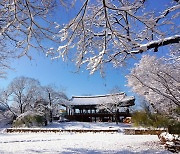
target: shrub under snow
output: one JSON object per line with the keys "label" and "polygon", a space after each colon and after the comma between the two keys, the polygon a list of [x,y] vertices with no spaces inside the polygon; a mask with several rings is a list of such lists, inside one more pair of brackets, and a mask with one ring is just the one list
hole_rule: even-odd
{"label": "shrub under snow", "polygon": [[42,114],[29,111],[27,112],[26,112],[18,116],[17,118],[13,123],[13,127],[40,127],[45,125],[46,124],[46,120],[44,116],[43,114],[42,116]]}
{"label": "shrub under snow", "polygon": [[164,144],[166,149],[167,149],[172,152],[179,152],[180,150],[180,136],[178,135],[172,134],[166,133],[168,132],[164,132],[162,133],[158,136],[162,144]]}

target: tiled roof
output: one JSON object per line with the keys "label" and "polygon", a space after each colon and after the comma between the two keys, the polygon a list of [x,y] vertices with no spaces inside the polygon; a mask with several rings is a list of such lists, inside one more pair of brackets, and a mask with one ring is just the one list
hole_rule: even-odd
{"label": "tiled roof", "polygon": [[134,105],[134,100],[135,100],[134,96],[126,96],[126,94],[124,93],[116,93],[114,94],[101,95],[89,96],[73,96],[70,102],[70,104],[71,106],[76,105],[95,105],[106,104],[104,103],[110,104],[119,103],[121,107],[122,106],[130,106]]}

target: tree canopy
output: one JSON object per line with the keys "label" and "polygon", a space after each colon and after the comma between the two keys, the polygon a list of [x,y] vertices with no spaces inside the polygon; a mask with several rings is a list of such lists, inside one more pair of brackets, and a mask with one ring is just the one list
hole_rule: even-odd
{"label": "tree canopy", "polygon": [[[52,56],[52,59],[62,57],[64,60],[67,59],[73,60],[79,69],[84,64],[91,74],[98,70],[103,70],[105,64],[111,63],[115,67],[122,66],[130,58],[132,58],[136,55],[151,50],[157,52],[160,47],[168,45],[170,46],[179,44],[180,38],[179,29],[179,17],[180,1],[176,0],[164,1],[164,6],[158,8],[154,5],[149,7],[152,3],[159,3],[158,1],[140,0],[73,0],[74,6],[80,9],[73,19],[68,23],[60,24],[51,20],[52,15],[57,12],[52,12],[54,8],[61,9],[62,6],[68,6],[64,3],[71,1],[66,1],[60,0],[61,5],[57,4],[60,1],[52,0],[37,0],[39,1],[31,0],[16,1],[12,0],[6,1],[4,0],[0,2],[0,61],[0,77],[5,77],[5,69],[9,68],[9,64],[10,58],[16,58],[26,55],[31,59],[31,55],[27,52],[33,48],[46,52],[47,55]],[[58,43],[50,48],[49,47],[47,41],[48,42]],[[55,48],[57,44],[59,47]]]}
{"label": "tree canopy", "polygon": [[[52,115],[59,114],[59,108],[68,101],[68,99],[65,93],[59,90],[52,86],[41,86],[40,82],[37,80],[32,78],[26,77],[17,77],[12,81],[6,89],[2,90],[0,90],[0,106],[4,108],[6,112],[2,112],[2,114],[4,114],[8,112],[11,117],[13,114],[13,118],[15,118],[21,114],[22,114],[28,111],[37,111],[36,104],[36,103],[41,102],[45,103],[47,108],[51,109],[52,113]],[[45,107],[45,104],[40,104],[43,106]]]}
{"label": "tree canopy", "polygon": [[135,68],[132,69],[130,74],[127,76],[128,82],[128,86],[130,86],[134,92],[140,95],[145,97],[146,101],[150,102],[151,105],[158,111],[166,113],[171,113],[176,107],[180,106],[180,75],[179,77],[180,71],[180,65],[179,60],[170,58],[166,59],[163,58],[159,59],[154,56],[144,55],[140,61],[139,63],[135,64]]}
{"label": "tree canopy", "polygon": [[[153,3],[159,3],[158,1],[138,0],[84,0],[82,6],[79,11],[73,19],[63,27],[60,28],[58,36],[61,42],[59,47],[55,53],[52,49],[48,53],[54,58],[62,57],[64,59],[70,59],[74,61],[79,68],[84,64],[91,74],[98,70],[103,70],[104,65],[108,63],[112,63],[114,67],[121,66],[130,58],[133,58],[135,55],[143,53],[150,50],[157,52],[160,47],[168,45],[178,45],[180,40],[179,29],[179,14],[180,4],[179,0],[163,1],[165,5],[157,9],[154,5],[149,8],[147,7]],[[75,50],[71,49],[75,48]]]}
{"label": "tree canopy", "polygon": [[51,36],[57,33],[55,28],[56,24],[50,20],[52,14],[51,12],[55,6],[56,2],[55,0],[7,0],[1,0],[0,3],[0,77],[5,77],[5,70],[9,67],[9,63],[11,59],[18,58],[25,55],[31,58],[31,54],[28,52],[34,48],[43,52],[47,51],[47,46],[42,42],[46,41],[50,41],[57,42],[57,40]]}

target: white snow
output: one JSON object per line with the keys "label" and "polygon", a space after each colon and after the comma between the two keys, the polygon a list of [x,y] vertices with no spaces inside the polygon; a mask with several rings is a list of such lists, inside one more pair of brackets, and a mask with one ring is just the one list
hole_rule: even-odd
{"label": "white snow", "polygon": [[[150,153],[148,154],[157,153],[161,153],[163,154],[171,152],[165,150],[163,146],[160,143],[157,135],[125,135],[121,132],[117,133],[13,133],[9,134],[4,132],[0,132],[0,154],[13,153],[23,154],[26,153],[46,153],[55,154],[57,153],[68,154],[72,153],[81,154],[81,153],[86,154],[86,153],[90,154],[99,153],[97,154],[105,153],[109,154],[118,153],[126,153],[124,154],[133,153],[139,153],[143,154]],[[72,129],[122,129],[131,126],[129,125],[121,124],[117,125],[113,123],[92,123],[70,122],[66,122],[64,123],[54,123],[48,126],[49,128]]]}
{"label": "white snow", "polygon": [[175,137],[171,134],[165,132],[159,135],[161,136],[159,136],[160,138],[163,137],[165,137],[163,138],[167,141],[172,141],[174,138]]}
{"label": "white snow", "polygon": [[176,134],[170,134],[166,132],[162,132],[164,133],[161,133],[159,137],[160,139],[164,139],[164,140],[169,142],[173,142],[173,140],[178,140],[176,139],[180,140],[180,136]]}
{"label": "white snow", "polygon": [[121,123],[117,125],[116,123],[110,123],[106,122],[108,123],[101,122],[103,123],[99,122],[100,123],[92,122],[93,123],[85,122],[63,122],[61,123],[55,122],[53,123],[49,125],[48,124],[48,128],[58,128],[62,130],[70,130],[74,129],[79,130],[85,129],[86,130],[118,130],[122,132],[123,127],[124,128],[131,127],[131,125],[129,124],[125,124]]}
{"label": "white snow", "polygon": [[108,133],[76,133],[72,134],[68,133],[60,134],[51,133],[47,134],[40,133],[36,134],[34,132],[29,134],[12,134],[0,135],[0,153],[19,153],[17,154],[26,153],[82,153],[136,153],[134,152],[141,153],[168,153],[159,144],[157,136],[149,136],[145,135],[140,137],[141,136],[134,136],[128,135],[124,136],[123,134],[119,133],[110,134]]}
{"label": "white snow", "polygon": [[144,44],[140,44],[140,46],[138,50],[130,51],[132,52],[129,52],[133,54],[134,52],[134,54],[139,53],[143,51],[147,51],[148,47],[154,44],[161,44],[163,42],[167,41],[171,41],[171,40],[180,38],[180,35],[173,35],[175,36],[167,37],[162,39],[151,41],[147,43]]}
{"label": "white snow", "polygon": [[9,125],[11,124],[7,124],[10,122],[9,119],[8,119],[4,117],[0,114],[0,134],[4,132],[6,128],[12,127]]}

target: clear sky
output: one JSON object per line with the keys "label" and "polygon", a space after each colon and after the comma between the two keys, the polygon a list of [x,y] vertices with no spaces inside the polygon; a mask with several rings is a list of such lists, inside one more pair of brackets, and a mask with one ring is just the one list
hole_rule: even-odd
{"label": "clear sky", "polygon": [[66,63],[59,60],[52,61],[46,57],[42,54],[35,54],[34,59],[30,61],[27,57],[23,57],[17,60],[13,61],[11,66],[16,70],[9,70],[8,72],[7,79],[0,79],[1,85],[1,87],[6,87],[13,79],[14,78],[20,76],[24,76],[33,78],[38,79],[41,83],[43,85],[53,84],[61,89],[65,90],[65,91],[69,98],[73,95],[93,95],[106,94],[110,92],[114,87],[118,86],[122,91],[129,92],[129,88],[124,86],[126,83],[125,74],[127,74],[127,70],[123,69],[124,68],[118,69],[107,69],[105,77],[102,77],[99,72],[97,72],[93,75],[89,75],[89,72],[83,69],[82,69],[78,72],[76,72],[76,67],[72,64]]}
{"label": "clear sky", "polygon": [[[37,53],[33,50],[33,60],[29,60],[26,56],[19,59],[12,61],[11,66],[14,70],[8,70],[7,79],[0,79],[0,83],[1,87],[5,88],[11,82],[13,78],[21,76],[31,77],[39,80],[42,85],[46,85],[53,84],[61,89],[65,90],[65,92],[70,99],[72,95],[98,95],[110,93],[113,88],[117,86],[123,91],[127,93],[127,95],[134,95],[130,90],[130,88],[126,87],[127,82],[125,76],[128,72],[129,67],[127,68],[123,68],[113,69],[110,67],[106,69],[106,74],[104,78],[102,78],[99,72],[98,72],[93,75],[89,75],[89,72],[83,69],[82,69],[77,73],[75,73],[76,69],[73,64],[64,63],[61,59],[57,61],[52,61],[46,57],[41,53]],[[59,18],[59,16],[55,16],[56,19],[62,22],[67,22],[73,15],[63,10],[60,12],[65,14]],[[159,0],[159,6],[163,1],[164,0]],[[76,12],[77,11],[75,7]]]}

